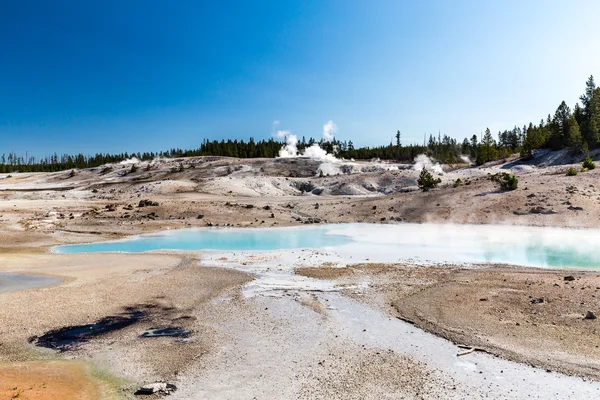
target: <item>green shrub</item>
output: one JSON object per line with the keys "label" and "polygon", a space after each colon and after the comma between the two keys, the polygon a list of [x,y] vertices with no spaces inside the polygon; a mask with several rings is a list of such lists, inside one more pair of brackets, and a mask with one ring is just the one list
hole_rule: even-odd
{"label": "green shrub", "polygon": [[574,176],[578,174],[576,173],[578,173],[576,169],[572,167],[569,167],[566,174],[568,176]]}
{"label": "green shrub", "polygon": [[592,160],[590,156],[588,155],[584,161],[582,165],[582,167],[588,170],[590,170],[595,169],[596,165],[595,164]]}
{"label": "green shrub", "polygon": [[461,185],[462,184],[462,180],[460,178],[456,178],[458,179],[453,183],[453,187],[455,188]]}
{"label": "green shrub", "polygon": [[434,178],[432,174],[424,168],[423,168],[421,172],[417,182],[420,189],[424,191],[428,191],[433,188],[435,188],[440,182],[441,184],[441,179],[439,178]]}
{"label": "green shrub", "polygon": [[138,169],[138,168],[136,164],[132,164],[130,171],[130,173],[135,173]]}
{"label": "green shrub", "polygon": [[491,180],[499,184],[501,190],[513,190],[517,189],[518,185],[518,181],[516,177],[506,172],[501,172],[490,176]]}

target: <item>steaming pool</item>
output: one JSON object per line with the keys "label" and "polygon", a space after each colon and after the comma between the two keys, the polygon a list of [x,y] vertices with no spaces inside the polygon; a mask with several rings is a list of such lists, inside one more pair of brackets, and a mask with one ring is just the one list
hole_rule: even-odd
{"label": "steaming pool", "polygon": [[394,262],[433,263],[499,263],[537,267],[570,268],[600,268],[600,252],[594,251],[600,240],[600,230],[496,225],[406,224],[393,225],[373,224],[333,224],[314,226],[245,229],[241,228],[195,228],[160,232],[156,234],[134,236],[123,240],[53,247],[54,252],[64,254],[104,252],[121,252],[134,253],[163,250],[186,251],[233,251],[256,252],[297,249],[324,249],[334,252],[340,259],[353,262]]}

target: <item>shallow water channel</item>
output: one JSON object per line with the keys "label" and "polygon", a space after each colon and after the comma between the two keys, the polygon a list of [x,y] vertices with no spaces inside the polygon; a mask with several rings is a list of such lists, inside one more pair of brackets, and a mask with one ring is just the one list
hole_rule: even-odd
{"label": "shallow water channel", "polygon": [[60,283],[61,279],[55,278],[35,275],[11,273],[0,273],[0,293],[4,292],[45,287],[54,285]]}
{"label": "shallow water channel", "polygon": [[536,267],[581,268],[600,268],[600,253],[593,251],[600,240],[600,229],[580,229],[493,225],[411,224],[413,223],[389,225],[381,224],[333,224],[305,227],[265,228],[250,229],[230,228],[201,228],[166,231],[155,234],[135,236],[124,240],[61,246],[52,249],[57,253],[122,252],[131,253],[164,250],[195,251],[259,251],[326,248],[333,250],[343,258],[355,261],[389,262],[482,263],[501,263]]}

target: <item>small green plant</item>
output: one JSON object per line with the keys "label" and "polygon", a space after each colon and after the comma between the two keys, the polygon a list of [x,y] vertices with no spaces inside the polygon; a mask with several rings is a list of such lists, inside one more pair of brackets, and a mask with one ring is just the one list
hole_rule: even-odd
{"label": "small green plant", "polygon": [[516,177],[506,172],[501,172],[490,176],[490,179],[494,182],[499,183],[500,189],[505,191],[510,190],[516,190],[518,186],[518,181]]}
{"label": "small green plant", "polygon": [[569,176],[576,176],[578,173],[576,169],[572,167],[568,167],[566,175]]}
{"label": "small green plant", "polygon": [[453,184],[452,186],[455,188],[460,186],[462,184],[462,180],[459,178],[457,178],[457,179]]}
{"label": "small green plant", "polygon": [[582,167],[588,170],[592,170],[595,169],[596,165],[595,164],[591,158],[589,154],[584,161],[582,165]]}
{"label": "small green plant", "polygon": [[324,176],[323,170],[319,170],[319,177],[321,178],[325,177]]}
{"label": "small green plant", "polygon": [[69,178],[71,178],[75,176],[76,174],[75,170],[71,170],[69,174]]}
{"label": "small green plant", "polygon": [[185,168],[183,164],[184,163],[180,163],[178,169],[179,172],[183,172]]}
{"label": "small green plant", "polygon": [[421,172],[417,181],[419,188],[425,192],[436,187],[441,182],[441,178],[434,178],[432,174],[424,168],[423,168]]}
{"label": "small green plant", "polygon": [[130,173],[135,173],[138,169],[137,164],[132,164],[131,166]]}

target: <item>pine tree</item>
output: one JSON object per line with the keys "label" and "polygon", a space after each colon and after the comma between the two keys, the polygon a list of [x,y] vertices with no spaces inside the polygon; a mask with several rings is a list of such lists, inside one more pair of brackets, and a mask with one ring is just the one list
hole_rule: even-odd
{"label": "pine tree", "polygon": [[590,76],[586,82],[586,89],[585,94],[580,97],[583,105],[583,136],[590,147],[595,147],[600,141],[600,92],[595,84],[593,76]]}
{"label": "pine tree", "polygon": [[588,144],[584,141],[580,131],[579,125],[574,115],[568,120],[567,136],[568,146],[576,153],[585,153],[588,149]]}
{"label": "pine tree", "polygon": [[490,129],[487,127],[485,133],[482,139],[482,142],[479,148],[477,159],[477,164],[481,165],[485,163],[497,159],[497,149],[496,151],[494,140],[491,133]]}

